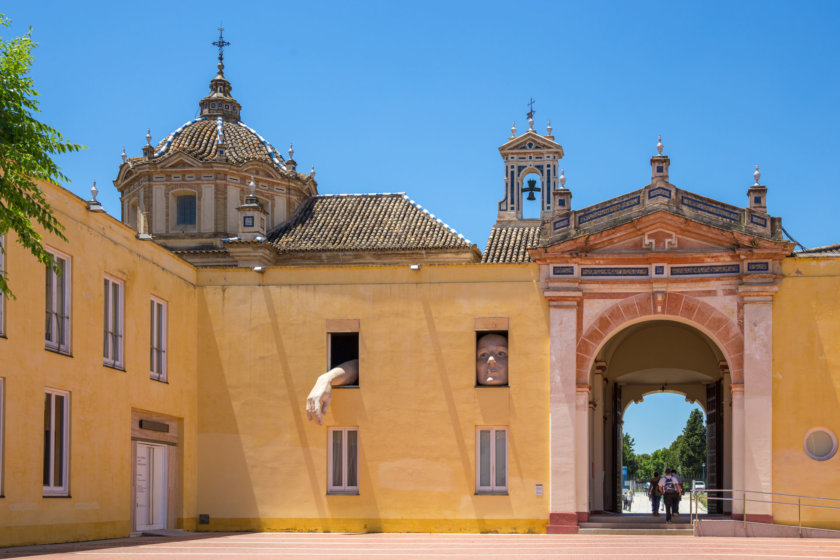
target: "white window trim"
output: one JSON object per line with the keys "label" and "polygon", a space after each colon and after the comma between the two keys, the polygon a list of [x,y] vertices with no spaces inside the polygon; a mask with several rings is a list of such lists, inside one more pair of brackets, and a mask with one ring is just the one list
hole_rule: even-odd
{"label": "white window trim", "polygon": [[[53,327],[56,338],[55,340],[47,339],[45,333],[45,348],[65,354],[70,354],[71,344],[71,333],[72,303],[71,299],[72,289],[72,260],[70,256],[56,250],[46,247],[46,251],[50,253],[54,257],[65,261],[65,267],[63,275],[64,279],[64,296],[65,310],[58,310],[57,308],[49,309],[45,309],[45,312],[56,316],[56,323]],[[52,292],[52,300],[54,306],[57,301],[57,279],[60,277],[48,265],[47,269],[49,274],[53,275]],[[65,344],[61,343],[58,334],[62,328],[65,335]],[[62,317],[59,311],[63,311],[67,314]],[[59,328],[58,324],[59,320],[63,325]]]}
{"label": "white window trim", "polygon": [[[150,378],[162,382],[167,382],[167,343],[168,321],[168,306],[166,301],[151,295],[150,308]],[[160,305],[160,313],[162,314],[161,329],[161,333],[157,332],[156,312],[158,308]],[[161,361],[161,371],[155,371],[155,352],[162,354]],[[161,341],[161,348],[155,348],[155,342],[159,333]]]}
{"label": "white window trim", "polygon": [[[360,446],[359,431],[358,427],[350,427],[348,428],[332,428],[328,429],[328,493],[343,494],[358,494],[359,490],[358,482],[359,476],[359,464]],[[333,485],[333,434],[337,432],[342,433],[342,456],[341,460],[342,470],[342,485]],[[356,432],[356,485],[352,486],[347,484],[348,468],[348,446],[347,444],[349,432]]]}
{"label": "white window trim", "polygon": [[[0,336],[5,336],[5,293],[0,289]],[[4,252],[6,247],[5,242],[5,236],[0,234],[0,271],[5,272],[5,254]],[[2,490],[0,488],[0,495],[2,494]]]}
{"label": "white window trim", "polygon": [[[51,395],[50,434],[51,438],[49,450],[54,449],[55,427],[55,396],[63,396],[65,400],[62,437],[62,464],[58,467],[62,469],[62,486],[43,485],[43,494],[46,496],[65,496],[69,494],[69,440],[70,432],[69,428],[70,414],[70,392],[47,388],[44,394]],[[50,452],[48,469],[50,469],[48,479],[53,480],[53,476],[56,468],[54,455]],[[44,448],[44,453],[48,454],[48,449]]]}
{"label": "white window trim", "polygon": [[4,477],[4,442],[5,420],[5,396],[4,392],[5,386],[5,378],[0,377],[0,496],[4,496],[4,489],[3,485]]}
{"label": "white window trim", "polygon": [[[508,428],[504,426],[481,426],[476,428],[476,453],[475,457],[476,491],[477,494],[508,494],[508,484],[510,475],[509,470],[509,439]],[[482,431],[490,431],[490,486],[483,486],[480,484],[481,478],[481,444],[480,435]],[[504,485],[496,485],[496,433],[500,431],[505,434],[505,453],[504,460],[505,478]]]}
{"label": "white window trim", "polygon": [[[119,368],[124,368],[124,329],[125,287],[124,282],[112,276],[105,275],[104,280],[104,325],[103,364],[110,367]],[[116,307],[116,317],[112,310],[113,304],[112,298],[113,286],[117,286],[118,300]],[[116,336],[116,355],[109,355],[114,346],[113,340]]]}

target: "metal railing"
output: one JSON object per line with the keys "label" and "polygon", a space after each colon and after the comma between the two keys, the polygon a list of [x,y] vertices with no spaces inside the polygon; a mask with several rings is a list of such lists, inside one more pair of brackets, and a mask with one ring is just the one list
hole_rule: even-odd
{"label": "metal railing", "polygon": [[[705,495],[708,509],[708,502],[713,501],[725,502],[740,503],[742,507],[741,513],[745,527],[748,520],[747,503],[754,503],[797,506],[797,514],[799,535],[802,536],[802,509],[807,508],[840,510],[840,499],[762,491],[735,489],[706,489],[691,491],[689,497],[689,507],[690,519],[692,526],[700,514],[698,508],[700,496]],[[821,503],[803,503],[803,500],[822,502],[831,502],[838,505],[825,505]],[[786,501],[794,498],[797,501]],[[779,501],[775,497],[780,497]]]}

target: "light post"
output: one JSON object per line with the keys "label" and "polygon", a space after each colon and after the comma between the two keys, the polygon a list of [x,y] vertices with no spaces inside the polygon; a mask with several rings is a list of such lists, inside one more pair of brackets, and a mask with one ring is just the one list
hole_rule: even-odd
{"label": "light post", "polygon": [[705,467],[706,465],[704,461],[702,464],[701,462],[702,468],[702,475],[701,477],[705,484],[706,481],[705,476]]}

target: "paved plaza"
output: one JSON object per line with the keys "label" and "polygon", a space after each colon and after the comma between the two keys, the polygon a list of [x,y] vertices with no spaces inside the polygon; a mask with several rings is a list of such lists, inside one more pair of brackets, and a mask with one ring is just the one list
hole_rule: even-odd
{"label": "paved plaza", "polygon": [[618,536],[542,535],[410,534],[218,533],[203,534],[189,534],[179,537],[143,537],[90,542],[0,549],[0,558],[65,558],[75,560],[190,559],[284,559],[331,560],[368,558],[382,560],[403,558],[412,559],[546,559],[674,559],[813,559],[840,558],[840,540],[818,539],[772,539]]}

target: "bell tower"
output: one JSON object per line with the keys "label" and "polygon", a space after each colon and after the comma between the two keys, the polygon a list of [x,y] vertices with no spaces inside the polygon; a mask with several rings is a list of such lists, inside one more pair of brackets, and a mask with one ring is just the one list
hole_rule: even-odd
{"label": "bell tower", "polygon": [[540,219],[549,219],[553,212],[553,193],[558,187],[558,161],[564,157],[563,147],[555,142],[550,121],[545,135],[541,135],[534,128],[533,111],[533,100],[530,101],[531,110],[527,113],[529,129],[519,136],[514,122],[508,142],[498,149],[504,162],[504,198],[499,202],[497,222],[523,220],[523,191],[528,193],[528,200],[535,200],[536,186],[534,180],[524,185],[526,176],[536,174],[540,179],[539,197],[540,205]]}

